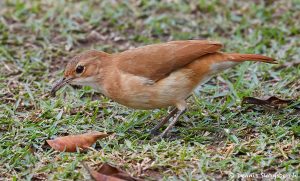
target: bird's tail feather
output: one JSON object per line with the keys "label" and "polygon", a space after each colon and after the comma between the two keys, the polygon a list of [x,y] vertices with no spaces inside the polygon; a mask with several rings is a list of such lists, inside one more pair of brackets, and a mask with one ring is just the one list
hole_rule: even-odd
{"label": "bird's tail feather", "polygon": [[226,54],[228,58],[227,60],[236,62],[251,61],[256,61],[268,63],[275,64],[277,64],[276,60],[270,57],[265,56],[256,54],[247,54],[231,53],[226,53]]}
{"label": "bird's tail feather", "polygon": [[208,55],[206,55],[211,57],[204,60],[211,61],[213,61],[209,64],[211,64],[211,70],[213,70],[213,73],[217,73],[221,71],[232,67],[236,65],[245,61],[254,61],[270,63],[275,64],[277,63],[275,59],[266,56],[254,54],[248,54],[230,53],[216,52],[216,53]]}

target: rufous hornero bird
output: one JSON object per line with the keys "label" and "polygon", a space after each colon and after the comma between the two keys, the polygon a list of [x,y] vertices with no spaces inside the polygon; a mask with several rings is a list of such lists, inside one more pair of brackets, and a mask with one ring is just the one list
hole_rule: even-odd
{"label": "rufous hornero bird", "polygon": [[266,56],[254,54],[225,53],[220,51],[222,44],[214,41],[200,40],[188,40],[184,41],[174,41],[163,43],[144,46],[132,49],[119,53],[109,54],[102,51],[92,50],[84,52],[76,56],[69,61],[65,69],[63,78],[52,87],[51,94],[54,95],[61,88],[67,84],[75,85],[90,86],[97,91],[108,97],[114,101],[131,108],[138,109],[149,109],[166,108],[170,106],[174,107],[168,115],[163,119],[152,129],[151,133],[156,134],[161,127],[172,118],[171,122],[161,134],[159,138],[165,137],[170,129],[175,125],[181,115],[186,111],[187,107],[186,99],[191,95],[196,88],[207,81],[214,75],[247,60],[270,63],[277,63],[274,59]]}

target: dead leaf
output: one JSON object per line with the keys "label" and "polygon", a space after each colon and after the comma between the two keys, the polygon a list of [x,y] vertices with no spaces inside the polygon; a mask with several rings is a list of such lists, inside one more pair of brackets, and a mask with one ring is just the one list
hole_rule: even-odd
{"label": "dead leaf", "polygon": [[93,144],[99,139],[102,139],[109,136],[110,134],[98,132],[91,132],[93,133],[89,133],[78,135],[73,135],[55,138],[54,140],[46,140],[47,143],[54,149],[58,151],[72,152],[76,152],[77,148],[77,147],[83,150],[87,149],[89,147]]}
{"label": "dead leaf", "polygon": [[130,176],[129,174],[118,168],[114,167],[107,163],[103,163],[99,169],[100,170],[96,171],[90,168],[84,163],[82,163],[83,165],[87,170],[90,174],[93,179],[97,181],[143,181],[140,179],[138,179]]}
{"label": "dead leaf", "polygon": [[[278,109],[286,107],[291,105],[294,104],[294,100],[285,100],[278,98],[274,96],[271,97],[265,100],[252,97],[245,97],[242,102],[242,106],[244,104],[252,104],[264,106],[272,108],[274,108]],[[297,107],[296,109],[298,109]]]}

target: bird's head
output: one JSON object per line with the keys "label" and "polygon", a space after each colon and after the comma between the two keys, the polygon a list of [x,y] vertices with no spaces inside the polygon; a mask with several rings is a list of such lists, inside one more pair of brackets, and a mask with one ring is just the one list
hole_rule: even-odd
{"label": "bird's head", "polygon": [[56,92],[63,87],[68,84],[75,85],[92,85],[96,80],[98,76],[99,78],[99,73],[101,73],[101,68],[108,62],[104,61],[111,55],[101,51],[91,50],[92,51],[87,51],[80,54],[72,58],[68,63],[65,69],[63,78],[56,83],[53,87],[51,91],[51,95],[55,96]]}

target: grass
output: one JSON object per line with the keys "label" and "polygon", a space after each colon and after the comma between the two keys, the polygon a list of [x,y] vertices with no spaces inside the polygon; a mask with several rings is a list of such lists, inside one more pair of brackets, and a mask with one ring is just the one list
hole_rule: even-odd
{"label": "grass", "polygon": [[[201,0],[188,3],[184,1],[133,1],[35,1],[8,0],[0,2],[0,104],[0,180],[86,180],[91,179],[81,163],[85,162],[93,168],[103,162],[108,162],[125,170],[132,175],[150,180],[230,180],[241,179],[244,175],[265,174],[290,176],[289,180],[297,180],[300,176],[300,139],[299,114],[292,109],[276,110],[267,110],[257,107],[241,106],[241,99],[246,96],[262,97],[274,95],[299,102],[300,82],[300,65],[279,68],[287,62],[292,62],[300,59],[300,21],[300,0],[290,0],[241,2],[233,1],[209,1]],[[211,39],[225,43],[225,50],[229,52],[259,53],[273,57],[279,60],[280,65],[245,63],[216,76],[203,87],[199,94],[190,98],[188,111],[181,119],[180,124],[173,129],[171,138],[154,143],[149,140],[148,131],[166,114],[166,110],[145,111],[128,109],[94,92],[88,87],[78,90],[68,87],[55,98],[51,98],[47,95],[53,84],[62,74],[64,66],[69,58],[86,49],[97,49],[112,53],[147,44],[180,39]],[[107,139],[98,141],[88,153],[59,153],[49,148],[44,141],[60,136],[84,133],[91,131],[114,131],[115,135]]]}

